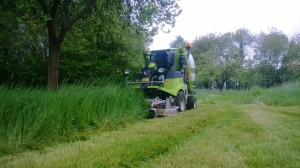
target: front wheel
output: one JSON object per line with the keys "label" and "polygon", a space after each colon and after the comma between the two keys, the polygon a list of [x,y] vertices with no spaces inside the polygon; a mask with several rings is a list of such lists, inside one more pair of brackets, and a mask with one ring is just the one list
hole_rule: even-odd
{"label": "front wheel", "polygon": [[185,111],[186,107],[186,103],[185,96],[183,91],[179,91],[179,92],[175,100],[177,106],[178,104],[179,108],[178,111],[181,112]]}
{"label": "front wheel", "polygon": [[157,112],[154,110],[149,110],[149,118],[151,119],[159,117],[158,116]]}
{"label": "front wheel", "polygon": [[195,109],[197,105],[196,98],[193,96],[189,96],[187,100],[187,105],[188,109]]}

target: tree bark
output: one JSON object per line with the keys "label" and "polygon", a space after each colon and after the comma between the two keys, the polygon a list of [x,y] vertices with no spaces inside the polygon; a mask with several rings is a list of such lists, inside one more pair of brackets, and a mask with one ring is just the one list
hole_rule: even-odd
{"label": "tree bark", "polygon": [[58,46],[50,45],[49,48],[50,51],[49,52],[48,69],[48,88],[52,90],[56,90],[58,87],[58,83],[59,69],[59,65],[60,47]]}
{"label": "tree bark", "polygon": [[49,20],[48,22],[47,20],[48,37],[49,45],[49,51],[48,70],[48,80],[47,87],[52,90],[56,90],[58,87],[59,66],[59,60],[61,48],[61,45],[62,41],[57,37],[53,20]]}

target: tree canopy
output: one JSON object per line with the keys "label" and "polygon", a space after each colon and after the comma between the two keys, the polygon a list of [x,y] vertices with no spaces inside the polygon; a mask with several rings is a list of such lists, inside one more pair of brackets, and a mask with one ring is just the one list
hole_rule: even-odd
{"label": "tree canopy", "polygon": [[3,30],[0,34],[1,42],[5,42],[0,49],[1,79],[2,83],[44,84],[47,82],[48,87],[55,90],[58,86],[59,81],[79,81],[85,79],[114,78],[115,75],[119,74],[124,65],[129,66],[136,67],[136,64],[132,65],[132,60],[142,60],[138,57],[142,51],[151,41],[151,37],[156,34],[158,29],[163,29],[167,25],[174,26],[175,22],[175,17],[181,13],[176,0],[146,0],[140,1],[114,0],[108,1],[94,0],[80,1],[60,0],[34,0],[24,1],[18,0],[13,2],[5,0],[1,2],[1,9],[0,14],[2,19],[0,25]]}
{"label": "tree canopy", "polygon": [[240,89],[245,89],[253,86],[270,87],[275,86],[284,82],[299,80],[299,63],[300,55],[299,40],[297,40],[297,35],[290,39],[283,33],[276,29],[272,29],[269,33],[252,34],[249,30],[243,28],[236,31],[223,34],[210,34],[203,36],[197,37],[192,44],[192,53],[195,58],[197,74],[197,82],[198,87],[211,88],[217,87],[221,90],[225,88]]}

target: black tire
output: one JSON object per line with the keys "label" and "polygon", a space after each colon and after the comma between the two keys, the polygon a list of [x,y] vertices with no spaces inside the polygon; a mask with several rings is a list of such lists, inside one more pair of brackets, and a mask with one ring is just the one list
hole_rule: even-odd
{"label": "black tire", "polygon": [[186,109],[186,103],[185,96],[183,91],[179,91],[179,92],[175,100],[176,105],[179,106],[179,107],[178,111],[181,112],[185,111]]}
{"label": "black tire", "polygon": [[196,98],[193,96],[189,96],[187,100],[187,108],[190,109],[195,109],[197,106]]}
{"label": "black tire", "polygon": [[159,117],[158,116],[157,112],[154,110],[149,110],[149,117],[150,119],[155,118]]}

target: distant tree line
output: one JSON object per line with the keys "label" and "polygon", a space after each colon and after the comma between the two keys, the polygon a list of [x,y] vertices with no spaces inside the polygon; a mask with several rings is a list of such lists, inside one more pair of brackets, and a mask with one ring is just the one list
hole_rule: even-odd
{"label": "distant tree line", "polygon": [[[222,91],[224,88],[237,89],[247,89],[254,86],[259,86],[265,88],[267,88],[281,84],[285,82],[295,81],[300,79],[300,34],[295,35],[289,39],[284,33],[274,28],[267,33],[263,32],[256,34],[252,34],[249,30],[242,28],[234,32],[230,32],[223,34],[213,34],[213,33],[198,37],[193,41],[191,51],[194,57],[196,65],[196,71],[197,75],[196,82],[197,87],[202,88],[218,88]],[[174,41],[184,41],[179,35]]]}
{"label": "distant tree line", "polygon": [[143,61],[142,52],[149,44],[159,29],[164,29],[164,25],[174,26],[175,22],[175,17],[181,13],[176,0],[138,0],[134,1],[122,0],[112,0],[108,1],[98,0],[79,0],[75,1],[65,0],[30,0],[26,1],[20,0],[13,1],[9,0],[2,0],[0,6],[0,84],[6,84],[13,85],[18,84],[38,86],[47,86],[51,89],[56,89],[59,83],[90,83],[95,84],[110,81],[122,81],[124,68],[136,69],[141,66]]}
{"label": "distant tree line", "polygon": [[192,52],[195,57],[197,65],[197,85],[200,87],[209,88],[214,87],[214,83],[221,91],[226,86],[226,88],[239,89],[246,89],[254,86],[258,86],[266,88],[278,85],[284,82],[298,80],[300,76],[300,39],[298,35],[289,40],[285,34],[275,29],[272,30],[268,33],[252,34],[248,29],[240,29],[233,33],[231,32],[223,34],[211,34],[196,38],[193,44]]}

